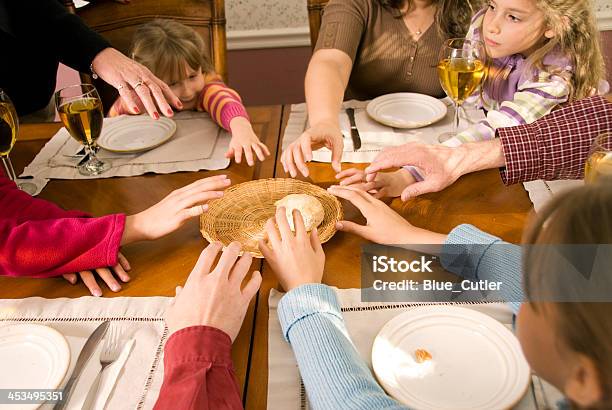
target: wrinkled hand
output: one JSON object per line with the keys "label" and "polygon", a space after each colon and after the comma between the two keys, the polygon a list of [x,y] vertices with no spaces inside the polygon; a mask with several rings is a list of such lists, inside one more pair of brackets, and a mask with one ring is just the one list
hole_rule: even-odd
{"label": "wrinkled hand", "polygon": [[413,142],[387,149],[378,154],[369,166],[365,169],[367,182],[375,181],[378,171],[410,165],[418,168],[424,180],[407,186],[401,193],[401,198],[404,202],[409,199],[426,193],[437,192],[453,184],[464,172],[463,167],[467,154],[463,146],[453,148],[440,145],[429,145]]}
{"label": "wrinkled hand", "polygon": [[213,270],[214,262],[222,248],[221,243],[212,243],[204,249],[183,288],[177,287],[176,296],[166,313],[165,317],[170,333],[191,326],[210,326],[221,330],[229,335],[232,341],[237,337],[250,302],[260,286],[262,278],[258,271],[253,272],[243,290],[240,286],[248,273],[252,260],[251,254],[246,252],[239,258],[240,243],[232,242],[222,254]]}
{"label": "wrinkled hand", "polygon": [[337,172],[341,171],[341,162],[343,150],[343,139],[341,131],[337,124],[323,122],[315,125],[306,130],[299,138],[288,146],[282,154],[281,161],[285,172],[296,178],[298,171],[306,178],[310,174],[306,163],[312,160],[312,150],[320,148],[324,146],[331,150],[332,167]]}
{"label": "wrinkled hand", "polygon": [[388,197],[392,198],[400,196],[404,189],[416,181],[410,172],[404,169],[400,169],[393,172],[377,172],[374,177],[374,180],[369,182],[366,179],[366,173],[362,170],[355,168],[351,168],[338,173],[335,178],[340,179],[340,186],[350,186],[372,194],[375,198],[379,199]]}
{"label": "wrinkled hand", "polygon": [[284,207],[278,207],[275,216],[276,226],[273,218],[267,221],[265,228],[269,241],[269,247],[263,240],[259,240],[259,248],[262,254],[275,273],[282,287],[287,291],[304,284],[321,282],[325,263],[325,255],[318,237],[316,227],[309,235],[306,231],[302,216],[296,209],[293,213],[295,234],[291,231],[286,216]]}
{"label": "wrinkled hand", "polygon": [[118,256],[118,262],[115,266],[107,268],[100,268],[92,270],[84,271],[78,273],[71,273],[62,275],[67,281],[73,285],[75,285],[80,277],[83,282],[93,296],[99,297],[102,296],[102,290],[95,279],[97,274],[109,288],[114,292],[119,292],[122,287],[116,279],[115,275],[123,282],[127,282],[131,279],[127,273],[131,268],[129,263],[125,257],[119,251]]}
{"label": "wrinkled hand", "polygon": [[342,220],[336,224],[336,229],[355,234],[373,242],[381,244],[436,244],[443,243],[446,236],[415,227],[380,200],[374,198],[368,193],[353,187],[330,186],[327,190],[334,195],[347,200],[357,207],[366,219],[366,225],[362,225],[349,221]]}
{"label": "wrinkled hand", "polygon": [[229,149],[225,154],[226,159],[234,157],[236,163],[241,163],[243,153],[248,165],[253,167],[254,161],[253,151],[260,161],[264,161],[266,156],[270,156],[270,152],[266,145],[262,143],[254,132],[250,123],[249,120],[243,117],[236,117],[230,122],[230,126],[232,133]]}
{"label": "wrinkled hand", "polygon": [[94,70],[103,80],[117,89],[126,106],[134,114],[138,114],[143,106],[151,117],[158,119],[160,110],[165,116],[173,117],[173,111],[168,102],[178,109],[183,107],[178,97],[173,93],[168,85],[151,73],[149,69],[112,48],[106,48],[95,56],[92,65]]}
{"label": "wrinkled hand", "polygon": [[208,208],[207,201],[223,197],[223,190],[232,183],[225,174],[201,179],[172,192],[158,203],[139,213],[127,217],[122,242],[124,244],[141,240],[153,240],[169,234],[177,229],[190,219],[204,213]]}

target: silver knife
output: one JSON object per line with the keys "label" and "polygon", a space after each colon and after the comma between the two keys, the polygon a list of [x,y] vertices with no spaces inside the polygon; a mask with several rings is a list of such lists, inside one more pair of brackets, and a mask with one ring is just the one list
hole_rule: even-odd
{"label": "silver knife", "polygon": [[110,325],[110,321],[105,321],[97,327],[87,340],[80,353],[73,371],[66,385],[63,390],[63,396],[61,401],[57,402],[53,408],[53,410],[60,410],[65,408],[69,401],[70,397],[79,378],[86,365],[99,344],[102,340],[107,330]]}
{"label": "silver knife", "polygon": [[347,107],[346,112],[348,116],[350,124],[351,138],[353,142],[354,151],[357,151],[361,146],[361,141],[359,133],[356,125],[355,118],[354,109],[352,108],[348,108]]}

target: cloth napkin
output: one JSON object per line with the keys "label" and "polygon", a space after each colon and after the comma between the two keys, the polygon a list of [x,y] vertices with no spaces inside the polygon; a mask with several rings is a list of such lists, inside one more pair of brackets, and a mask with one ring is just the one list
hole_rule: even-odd
{"label": "cloth napkin", "polygon": [[584,185],[584,180],[557,180],[553,181],[535,180],[533,181],[525,182],[523,184],[528,193],[535,210],[537,213],[551,199],[556,195],[564,191]]}
{"label": "cloth napkin", "polygon": [[[24,170],[20,177],[33,177],[40,192],[49,179],[90,179],[140,175],[150,172],[162,174],[184,171],[213,170],[226,168],[231,161],[223,156],[229,147],[230,135],[211,120],[207,113],[189,112],[180,112],[173,117],[178,127],[174,136],[165,143],[148,151],[132,154],[121,154],[100,149],[97,155],[101,159],[110,161],[112,168],[99,176],[82,176],[76,167],[81,158],[72,157],[83,147],[71,137],[65,128],[60,129],[43,148],[30,164]],[[104,123],[129,122],[132,116],[121,116],[104,119]]]}
{"label": "cloth napkin", "polygon": [[[450,130],[454,114],[454,110],[449,99],[442,100],[448,107],[447,115],[437,123],[419,129],[398,129],[382,125],[368,116],[366,109],[368,101],[349,100],[343,103],[341,112],[339,114],[339,121],[344,140],[344,145],[342,162],[357,163],[370,163],[380,151],[388,147],[400,145],[414,141],[429,144],[437,144],[439,135]],[[305,103],[291,105],[290,115],[283,139],[283,150],[300,136],[308,127],[307,108]],[[484,118],[483,112],[472,107],[467,107],[460,115],[459,131]],[[355,108],[355,122],[361,138],[362,146],[357,152],[353,152],[353,145],[350,133],[350,124],[345,108]],[[313,152],[313,160],[319,162],[331,162],[331,151],[325,147]]]}
{"label": "cloth napkin", "polygon": [[[100,385],[93,409],[151,409],[157,399],[163,378],[163,350],[167,337],[167,330],[164,324],[163,315],[171,298],[163,297],[142,297],[96,298],[92,297],[48,299],[34,297],[23,299],[0,299],[0,326],[16,323],[36,323],[51,327],[59,331],[68,341],[71,353],[71,363],[63,384],[67,381],[78,356],[86,340],[99,324],[110,319],[113,330],[109,329],[108,336],[112,333],[122,342],[123,348],[117,361],[106,368],[100,379]],[[99,355],[108,340],[103,340],[82,374],[69,403],[69,409],[80,409],[100,369]],[[42,408],[52,408],[51,404]]]}
{"label": "cloth napkin", "polygon": [[[278,303],[284,294],[272,289],[269,296],[268,345],[268,410],[308,410],[308,400],[291,347],[283,338],[277,312]],[[361,357],[371,367],[371,351],[374,340],[381,328],[390,320],[399,314],[419,306],[419,303],[395,303],[361,302],[361,289],[335,289],[338,297],[349,335]],[[532,388],[514,409],[546,409],[542,403],[554,403],[563,397],[558,391],[536,376],[532,376],[537,383],[538,402]],[[512,311],[505,303],[464,303],[460,306],[480,311],[490,316],[511,328],[513,319]]]}

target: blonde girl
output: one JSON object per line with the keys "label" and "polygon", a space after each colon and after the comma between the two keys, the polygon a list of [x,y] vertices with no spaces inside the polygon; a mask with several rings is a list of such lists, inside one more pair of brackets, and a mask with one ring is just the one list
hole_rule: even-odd
{"label": "blonde girl", "polygon": [[[225,85],[222,80],[215,72],[206,53],[204,42],[194,30],[182,24],[169,20],[157,19],[139,27],[133,38],[131,57],[145,66],[170,86],[171,90],[178,96],[182,104],[182,110],[206,111],[217,124],[230,132],[232,136],[229,149],[225,156],[229,158],[234,157],[236,162],[240,164],[243,154],[249,166],[254,164],[254,155],[262,161],[270,154],[268,148],[260,142],[253,130],[247,113],[237,92]],[[134,113],[132,109],[123,104],[119,98],[110,109],[109,116]]]}
{"label": "blonde girl", "polygon": [[459,134],[446,144],[451,146],[466,142],[495,138],[495,129],[532,123],[547,114],[559,104],[584,98],[599,92],[607,92],[607,84],[604,80],[604,65],[592,2],[588,0],[490,0],[487,6],[475,15],[467,37],[483,42],[490,61],[489,73],[482,88],[482,106],[487,112],[485,120]]}

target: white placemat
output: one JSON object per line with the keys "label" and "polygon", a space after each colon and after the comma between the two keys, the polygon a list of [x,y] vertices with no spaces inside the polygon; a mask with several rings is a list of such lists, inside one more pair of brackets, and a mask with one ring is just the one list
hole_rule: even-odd
{"label": "white placemat", "polygon": [[[268,410],[308,410],[308,400],[291,347],[283,338],[277,314],[277,305],[284,294],[272,289],[269,296],[268,345]],[[374,339],[380,330],[390,319],[410,309],[417,307],[420,303],[399,303],[361,302],[361,289],[335,289],[338,297],[348,332],[354,345],[362,358],[371,369],[371,351]],[[557,390],[534,375],[536,390],[532,388],[515,408],[520,410],[535,409],[544,409],[544,403],[554,403],[562,397]],[[462,303],[461,306],[477,310],[492,317],[511,328],[513,316],[508,305],[500,303]],[[537,403],[533,391],[538,396]]]}
{"label": "white placemat", "polygon": [[533,181],[525,182],[523,184],[528,193],[530,199],[533,204],[535,211],[537,212],[554,196],[561,192],[581,186],[584,184],[584,180],[557,180],[553,181],[535,180]]}
{"label": "white placemat", "polygon": [[[442,99],[448,105],[448,111],[446,117],[436,123],[426,127],[415,129],[397,129],[383,125],[370,118],[366,111],[367,101],[350,100],[343,103],[343,107],[339,115],[340,126],[344,137],[344,146],[342,162],[355,163],[370,163],[380,151],[387,147],[400,145],[414,141],[430,144],[438,144],[437,139],[439,135],[450,130],[454,114],[454,110],[448,99]],[[305,103],[291,105],[291,112],[283,138],[282,146],[283,150],[300,136],[308,126],[307,108]],[[459,131],[465,129],[484,118],[484,113],[472,107],[467,107],[460,115]],[[355,121],[360,134],[362,145],[358,151],[354,153],[350,130],[350,124],[345,108],[355,108]],[[313,152],[313,160],[319,162],[331,162],[331,151],[325,147]]]}
{"label": "white placemat", "polygon": [[[163,350],[167,337],[167,330],[164,325],[163,314],[171,298],[163,297],[129,297],[107,298],[83,297],[75,299],[62,298],[50,299],[34,297],[23,299],[0,299],[0,326],[13,323],[37,323],[52,327],[64,335],[68,341],[71,349],[71,363],[68,374],[69,375],[80,350],[88,337],[99,324],[106,320],[110,320],[114,335],[125,344],[134,339],[134,344],[116,383],[104,408],[109,409],[151,409],[157,399],[163,378]],[[72,396],[83,401],[99,369],[99,363],[91,359]],[[79,409],[81,405],[71,400],[69,409]],[[52,408],[50,404],[42,408]]]}
{"label": "white placemat", "polygon": [[[173,117],[177,125],[176,133],[169,141],[151,150],[134,154],[120,154],[101,149],[98,153],[99,159],[111,161],[111,169],[101,175],[93,176],[84,176],[75,168],[80,159],[72,157],[83,147],[70,136],[65,128],[60,129],[46,144],[34,159],[24,170],[20,177],[33,177],[32,182],[39,188],[37,194],[43,189],[49,179],[91,179],[141,175],[150,172],[164,174],[183,171],[214,170],[226,168],[231,161],[223,156],[229,147],[230,135],[211,120],[207,113],[181,112]],[[104,118],[105,124],[130,120],[128,115],[112,118]]]}

